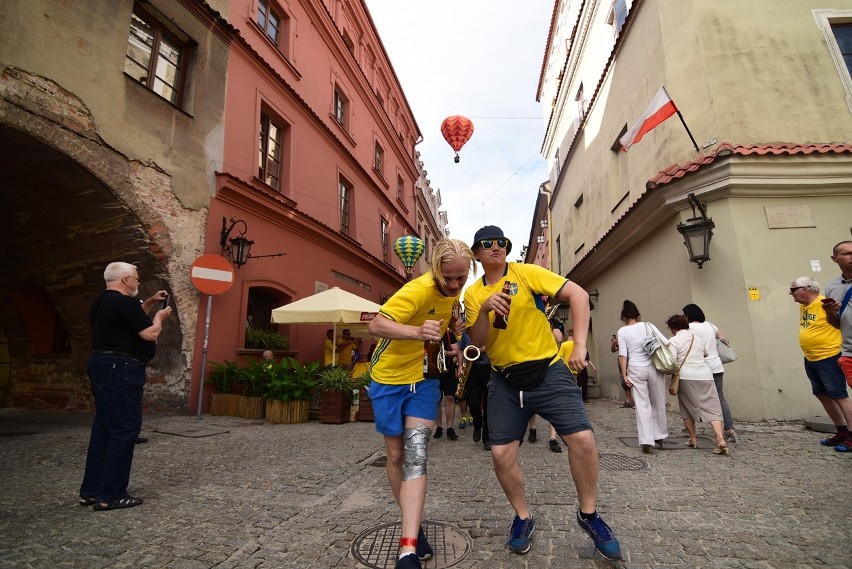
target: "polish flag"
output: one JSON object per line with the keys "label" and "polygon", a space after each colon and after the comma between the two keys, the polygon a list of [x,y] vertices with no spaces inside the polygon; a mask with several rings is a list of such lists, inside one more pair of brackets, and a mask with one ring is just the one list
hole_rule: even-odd
{"label": "polish flag", "polygon": [[669,96],[664,86],[661,86],[652,101],[634,125],[619,140],[622,146],[622,151],[627,152],[631,146],[639,142],[645,134],[676,113],[677,109],[674,103]]}

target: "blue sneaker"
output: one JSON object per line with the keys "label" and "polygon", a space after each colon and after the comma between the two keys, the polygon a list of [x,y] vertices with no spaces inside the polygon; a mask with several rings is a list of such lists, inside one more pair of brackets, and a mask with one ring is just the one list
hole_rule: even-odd
{"label": "blue sneaker", "polygon": [[507,544],[508,548],[514,553],[519,554],[524,554],[528,552],[531,546],[530,540],[535,528],[535,523],[533,517],[526,519],[521,519],[516,515],[512,523],[510,530],[510,535]]}
{"label": "blue sneaker", "polygon": [[468,417],[462,416],[459,422],[459,429],[465,429],[467,425],[467,418]]}
{"label": "blue sneaker", "polygon": [[595,514],[594,519],[588,521],[581,518],[579,508],[577,511],[577,524],[592,538],[596,550],[605,558],[612,561],[621,560],[622,556],[619,543],[612,533],[609,527],[599,514]]}
{"label": "blue sneaker", "polygon": [[843,443],[846,437],[840,433],[836,433],[832,437],[820,440],[820,444],[823,446],[833,446],[831,447],[837,446]]}
{"label": "blue sneaker", "polygon": [[419,527],[416,549],[416,555],[419,560],[427,560],[432,558],[434,553],[432,548],[428,542],[424,531],[422,525]]}
{"label": "blue sneaker", "polygon": [[837,452],[841,452],[843,453],[848,452],[852,452],[852,437],[848,437],[842,443],[835,446],[834,449]]}
{"label": "blue sneaker", "polygon": [[415,554],[409,554],[399,558],[395,566],[395,569],[422,569],[422,566]]}

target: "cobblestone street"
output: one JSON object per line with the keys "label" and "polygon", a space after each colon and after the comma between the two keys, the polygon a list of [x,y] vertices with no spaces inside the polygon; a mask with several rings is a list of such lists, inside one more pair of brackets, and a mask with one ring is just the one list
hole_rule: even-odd
{"label": "cobblestone street", "polygon": [[[3,410],[0,414],[0,454],[3,473],[0,558],[3,568],[294,568],[369,567],[351,553],[354,540],[372,528],[396,522],[397,511],[381,467],[372,464],[384,455],[382,441],[371,423],[281,425],[227,417],[146,416],[141,434],[150,440],[136,448],[130,491],[146,501],[141,507],[99,513],[77,505],[91,416]],[[670,444],[653,455],[643,455],[631,441],[636,432],[633,411],[601,398],[588,403],[602,460],[598,508],[620,539],[626,557],[622,567],[837,568],[852,566],[847,537],[852,534],[852,514],[846,498],[852,457],[818,445],[824,434],[805,430],[802,423],[738,423],[741,438],[729,457],[713,455],[710,426],[699,425],[704,448],[684,449],[679,416],[669,414]],[[471,441],[471,429],[459,430],[459,441],[431,440],[426,520],[436,523],[429,529],[462,536],[454,567],[484,569],[582,567],[609,567],[575,523],[576,494],[567,471],[567,453],[553,454],[547,447],[547,424],[539,419],[539,443],[523,443],[520,455],[536,525],[531,552],[519,557],[503,547],[513,514],[492,472],[490,454]],[[447,566],[437,557],[423,566],[432,569]]]}

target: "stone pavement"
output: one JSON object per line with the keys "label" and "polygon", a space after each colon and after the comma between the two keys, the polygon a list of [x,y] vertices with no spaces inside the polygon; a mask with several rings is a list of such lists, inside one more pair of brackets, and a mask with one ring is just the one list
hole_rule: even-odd
{"label": "stone pavement", "polygon": [[[99,513],[76,505],[90,422],[89,416],[24,412],[0,410],[0,566],[7,568],[120,568],[165,567],[173,569],[234,568],[369,568],[351,553],[352,543],[374,527],[397,522],[397,512],[382,469],[371,464],[383,455],[383,442],[370,423],[281,425],[226,417],[146,416],[142,433],[150,442],[137,446],[130,491],[146,501],[141,507]],[[503,548],[513,514],[493,474],[489,453],[471,441],[471,429],[461,430],[459,441],[435,440],[430,444],[429,485],[425,518],[462,535],[469,548],[453,567],[482,569],[592,567],[838,568],[851,566],[852,511],[848,498],[852,456],[818,445],[823,434],[804,429],[802,423],[738,423],[741,438],[729,457],[713,455],[710,428],[700,425],[707,449],[681,449],[682,423],[676,414],[668,415],[672,444],[650,456],[622,442],[635,436],[634,414],[614,401],[598,399],[588,403],[602,460],[598,508],[621,541],[626,561],[614,565],[593,554],[590,540],[575,524],[576,493],[567,473],[567,453],[551,454],[546,441],[547,425],[539,419],[539,443],[523,443],[520,456],[537,525],[530,554],[517,556]],[[423,565],[429,569],[446,567],[435,560]]]}

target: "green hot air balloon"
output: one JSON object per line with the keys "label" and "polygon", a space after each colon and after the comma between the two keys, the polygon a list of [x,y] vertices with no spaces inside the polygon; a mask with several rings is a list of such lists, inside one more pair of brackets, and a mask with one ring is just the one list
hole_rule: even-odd
{"label": "green hot air balloon", "polygon": [[416,262],[424,252],[424,242],[416,236],[406,235],[397,239],[394,244],[394,251],[404,265],[407,278],[410,279],[412,276],[412,268]]}

